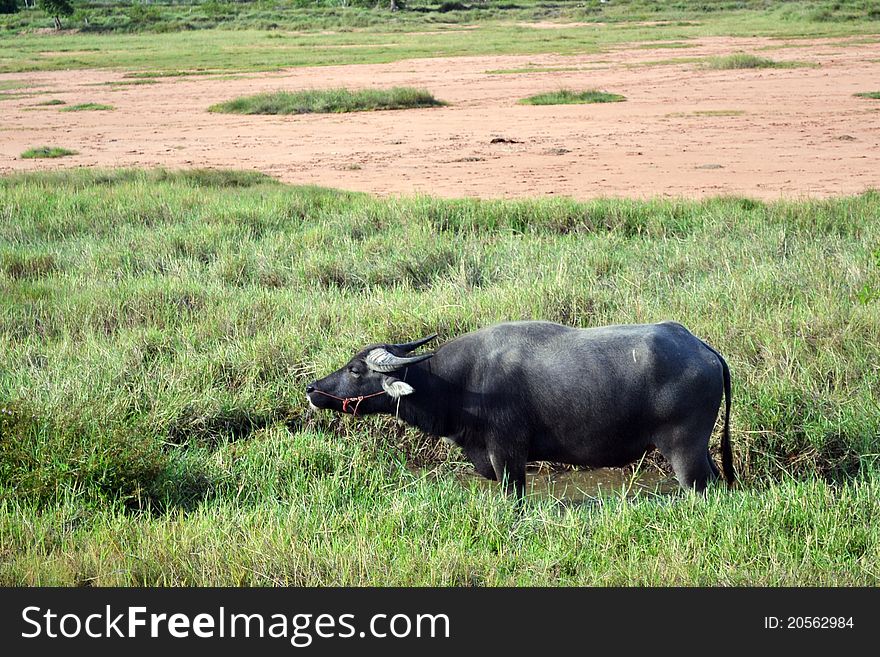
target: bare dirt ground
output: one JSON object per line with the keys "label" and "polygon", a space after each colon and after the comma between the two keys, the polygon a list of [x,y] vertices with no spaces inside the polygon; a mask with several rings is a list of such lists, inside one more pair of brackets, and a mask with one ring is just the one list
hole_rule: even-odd
{"label": "bare dirt ground", "polygon": [[[26,81],[30,87],[4,93],[46,92],[0,101],[0,173],[72,166],[212,167],[260,170],[288,183],[306,183],[384,194],[425,193],[447,197],[618,196],[622,197],[743,195],[765,199],[849,194],[880,187],[880,101],[853,97],[856,92],[880,90],[880,43],[864,39],[796,40],[709,38],[686,42],[695,47],[659,49],[635,44],[599,55],[567,56],[548,55],[414,59],[389,64],[293,69],[278,73],[158,79],[157,84],[111,86],[124,79],[121,72],[91,70],[5,75],[0,80]],[[254,116],[211,114],[205,109],[214,103],[257,92],[338,86],[385,87],[397,85],[424,87],[450,106],[439,108],[330,115]],[[707,70],[697,63],[667,61],[743,51],[782,61],[797,60],[819,64],[812,68],[733,70]],[[564,87],[576,89],[597,88],[626,95],[624,103],[546,106],[517,105],[519,98]],[[45,144],[78,150],[78,155],[55,160],[28,160],[18,157],[25,149]],[[92,102],[114,105],[115,111],[65,112],[35,104],[55,97],[69,104]],[[571,69],[513,74],[490,71],[536,67]]]}

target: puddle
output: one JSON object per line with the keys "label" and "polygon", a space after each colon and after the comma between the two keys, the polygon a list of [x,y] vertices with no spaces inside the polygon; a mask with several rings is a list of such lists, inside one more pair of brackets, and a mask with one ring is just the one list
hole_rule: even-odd
{"label": "puddle", "polygon": [[[556,470],[545,468],[530,468],[527,472],[526,490],[529,495],[534,497],[559,499],[569,502],[587,502],[601,496],[619,496],[623,490],[629,498],[639,494],[673,494],[679,490],[679,485],[674,476],[665,474],[653,468],[648,468],[635,474],[629,469],[601,468],[590,470]],[[499,483],[485,479],[473,471],[465,471],[455,476],[465,486],[476,485],[490,489],[499,489]]]}

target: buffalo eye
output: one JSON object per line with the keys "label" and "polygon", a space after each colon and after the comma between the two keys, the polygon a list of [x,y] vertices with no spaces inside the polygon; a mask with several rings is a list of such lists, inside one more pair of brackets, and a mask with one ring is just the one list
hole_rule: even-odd
{"label": "buffalo eye", "polygon": [[358,378],[362,375],[361,374],[356,368],[352,367],[349,368],[349,372],[354,378]]}

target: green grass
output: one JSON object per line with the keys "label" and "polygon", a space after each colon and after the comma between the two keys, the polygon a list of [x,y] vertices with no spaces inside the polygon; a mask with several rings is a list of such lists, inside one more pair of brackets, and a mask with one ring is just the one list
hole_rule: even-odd
{"label": "green grass", "polygon": [[880,99],[880,91],[874,91],[870,92],[863,92],[855,93],[854,96],[863,98],[874,99]]}
{"label": "green grass", "polygon": [[[450,7],[451,3],[434,0],[409,0],[401,11],[389,12],[386,3],[377,3],[373,0],[309,0],[292,3],[285,2],[235,3],[222,0],[170,1],[146,6],[130,0],[111,3],[87,3],[72,17],[65,19],[65,25],[90,33],[161,33],[215,29],[239,30],[248,29],[277,30],[425,29],[444,30],[483,22],[574,21],[607,24],[617,27],[648,21],[660,21],[681,27],[696,26],[707,20],[760,18],[765,22],[781,22],[803,29],[839,27],[879,20],[880,12],[870,0],[849,0],[844,2],[829,0],[722,0],[709,3],[694,0],[660,3],[650,0],[619,0],[606,4],[594,3],[550,2],[543,0],[520,0],[516,3],[499,0],[489,0]],[[52,17],[39,9],[0,17],[0,29],[22,31],[52,27]],[[644,40],[677,40],[656,37]]]}
{"label": "green grass", "polygon": [[639,49],[682,49],[695,47],[695,44],[680,42],[658,42],[654,43],[646,43],[638,46]]}
{"label": "green grass", "polygon": [[520,100],[519,104],[540,105],[577,104],[621,102],[626,100],[624,96],[617,94],[596,90],[579,91],[574,91],[566,89],[562,89],[557,91],[534,95]]}
{"label": "green grass", "polygon": [[607,497],[585,506],[567,506],[549,501],[532,502],[520,515],[502,498],[486,491],[460,488],[453,480],[418,477],[385,458],[374,456],[369,446],[342,443],[329,434],[262,432],[249,447],[217,454],[241,480],[227,482],[222,496],[187,514],[131,514],[119,507],[95,508],[70,496],[48,511],[17,500],[0,501],[0,580],[4,585],[119,586],[292,586],[719,586],[875,586],[880,538],[876,513],[880,482],[877,476],[835,487],[816,479],[800,482],[787,480],[756,490],[729,492],[714,490],[705,498]]}
{"label": "green grass", "polygon": [[747,113],[743,110],[728,110],[698,110],[691,113],[695,116],[721,117],[728,116],[741,116]]}
{"label": "green grass", "polygon": [[0,101],[13,100],[30,97],[34,94],[27,92],[22,93],[0,93]]}
{"label": "green grass", "polygon": [[678,57],[676,58],[672,58],[656,60],[652,60],[623,64],[627,68],[638,68],[664,66],[672,66],[699,63],[705,63],[708,58],[704,57]]}
{"label": "green grass", "polygon": [[[706,36],[833,37],[872,36],[877,33],[876,8],[865,2],[682,2],[670,3],[633,2],[552,4],[528,0],[502,6],[492,0],[463,12],[423,12],[414,10],[391,13],[383,9],[329,6],[301,7],[262,3],[218,4],[231,11],[213,12],[218,3],[155,5],[114,3],[103,7],[91,7],[68,23],[81,31],[73,34],[42,34],[33,30],[52,26],[52,18],[32,9],[0,18],[0,73],[95,68],[125,69],[130,72],[235,71],[277,70],[291,67],[378,63],[425,57],[555,53],[559,55],[601,53],[625,43],[673,43]],[[567,25],[551,30],[530,28],[528,21],[545,20],[596,22],[588,28]]]}
{"label": "green grass", "polygon": [[28,82],[16,80],[2,80],[0,83],[0,91],[6,91],[20,89],[28,87],[32,85]]}
{"label": "green grass", "polygon": [[664,115],[669,118],[700,117],[729,117],[742,116],[746,114],[745,110],[725,109],[721,109],[717,110],[697,110],[689,112],[677,112]]}
{"label": "green grass", "polygon": [[222,74],[224,71],[198,70],[185,71],[180,70],[176,71],[143,71],[127,73],[122,76],[125,78],[131,78],[135,80],[132,84],[136,84],[140,81],[145,81],[141,83],[149,83],[153,81],[157,78],[182,77],[188,77],[211,76]]}
{"label": "green grass", "polygon": [[43,146],[29,149],[21,153],[20,157],[24,159],[43,158],[56,158],[78,154],[77,151],[55,146]]}
{"label": "green grass", "polygon": [[547,67],[530,66],[526,67],[509,69],[496,69],[484,71],[487,74],[522,74],[533,73],[556,72],[567,72],[583,70],[586,67],[565,67],[553,66]]}
{"label": "green grass", "polygon": [[65,105],[66,103],[65,101],[58,99],[52,99],[44,101],[35,104],[34,107],[49,106],[56,106]]}
{"label": "green grass", "polygon": [[84,103],[67,106],[60,110],[64,112],[89,111],[107,111],[115,109],[112,105],[102,104],[91,102],[87,103]]}
{"label": "green grass", "polygon": [[111,81],[106,82],[96,83],[92,86],[110,87],[113,90],[135,86],[140,86],[158,84],[158,81],[153,79],[135,79],[131,80]]}
{"label": "green grass", "polygon": [[[0,177],[0,584],[386,584],[875,585],[880,566],[878,507],[880,304],[860,291],[880,287],[880,195],[764,203],[742,198],[572,201],[565,199],[509,201],[443,200],[426,197],[383,199],[319,188],[285,186],[257,173],[213,171],[104,171],[87,169]],[[678,319],[724,353],[733,373],[733,445],[742,483],[736,491],[712,490],[705,499],[679,495],[602,498],[584,506],[532,499],[520,516],[497,489],[459,485],[460,454],[385,417],[343,418],[308,411],[302,388],[371,341],[404,340],[438,331],[442,341],[495,321],[538,317],[577,326]]]}
{"label": "green grass", "polygon": [[705,67],[711,69],[720,70],[743,69],[786,68],[811,67],[816,65],[805,62],[791,61],[786,61],[782,62],[745,53],[736,53],[730,55],[706,58]]}
{"label": "green grass", "polygon": [[213,105],[207,109],[212,112],[246,114],[258,114],[279,115],[313,113],[340,113],[361,111],[392,110],[439,106],[444,105],[425,90],[402,87],[396,87],[387,90],[375,89],[350,90],[343,88],[291,92],[281,91],[248,96]]}

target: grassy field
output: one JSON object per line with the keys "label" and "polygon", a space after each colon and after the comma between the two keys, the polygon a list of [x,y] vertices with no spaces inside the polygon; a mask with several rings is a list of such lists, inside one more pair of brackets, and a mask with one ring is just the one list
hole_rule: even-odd
{"label": "grassy field", "polygon": [[[427,26],[466,25],[496,21],[533,21],[607,23],[659,21],[685,22],[730,15],[740,16],[758,12],[773,14],[774,19],[795,22],[826,23],[851,23],[880,19],[880,9],[870,0],[713,0],[709,2],[682,0],[661,3],[654,0],[617,0],[607,3],[564,0],[475,0],[466,3],[446,0],[397,0],[398,11],[390,11],[390,2],[371,0],[247,0],[236,2],[221,0],[157,0],[146,5],[133,0],[73,0],[78,12],[72,17],[63,19],[66,27],[93,33],[159,33],[213,29],[307,30],[391,28],[397,30],[417,29]],[[10,30],[29,30],[54,27],[52,17],[39,9],[29,9],[3,17],[1,25]]]}
{"label": "grassy field", "polygon": [[[880,192],[820,201],[763,203],[740,197],[705,200],[488,201],[374,197],[325,189],[285,186],[255,172],[73,171],[0,177],[0,585],[877,585],[880,574]],[[443,340],[499,320],[541,318],[578,326],[677,319],[723,352],[733,372],[733,446],[741,483],[734,491],[712,488],[706,496],[619,493],[580,504],[535,494],[520,511],[495,488],[461,482],[466,465],[458,452],[388,419],[339,417],[307,410],[304,384],[336,368],[367,342],[407,340],[437,331]],[[879,38],[880,10],[873,1],[775,0],[560,2],[534,0],[460,3],[413,0],[394,13],[370,0],[287,1],[154,3],[85,1],[65,23],[71,31],[48,34],[53,19],[36,9],[0,16],[0,73],[93,68],[122,69],[130,79],[114,85],[155,83],[157,78],[460,55],[600,53],[622,44],[682,49],[701,36]],[[0,80],[0,101],[29,95],[30,81]],[[717,60],[723,65],[776,65],[772,44],[762,59]],[[533,23],[587,23],[540,30]]]}
{"label": "grassy field", "polygon": [[[870,0],[789,2],[756,0],[701,2],[686,0],[666,3],[620,0],[610,3],[536,2],[477,2],[448,10],[454,3],[412,1],[406,10],[392,13],[370,1],[367,6],[329,6],[337,3],[306,2],[288,3],[263,0],[259,2],[162,4],[84,2],[67,25],[79,32],[54,34],[36,32],[52,26],[52,19],[36,9],[0,16],[0,73],[86,68],[119,68],[149,73],[202,74],[213,72],[268,70],[299,66],[380,63],[409,58],[468,55],[559,53],[572,54],[602,52],[622,43],[646,42],[681,47],[690,38],[703,36],[840,37],[880,33],[880,10]],[[589,27],[568,25],[555,29],[535,29],[529,22],[589,22]]]}
{"label": "grassy field", "polygon": [[[641,584],[876,585],[880,567],[878,508],[880,436],[880,302],[880,198],[877,193],[824,201],[764,203],[743,199],[572,202],[564,199],[516,202],[375,197],[308,187],[287,187],[253,172],[75,171],[0,177],[0,584],[457,584]],[[542,318],[583,326],[676,318],[722,351],[733,372],[733,446],[742,484],[735,490],[712,489],[705,499],[685,495],[602,498],[585,505],[533,498],[521,513],[495,489],[461,485],[455,474],[464,467],[457,453],[386,418],[356,419],[308,412],[304,384],[340,365],[360,346],[375,340],[402,341],[437,331],[443,340],[501,319]]]}

